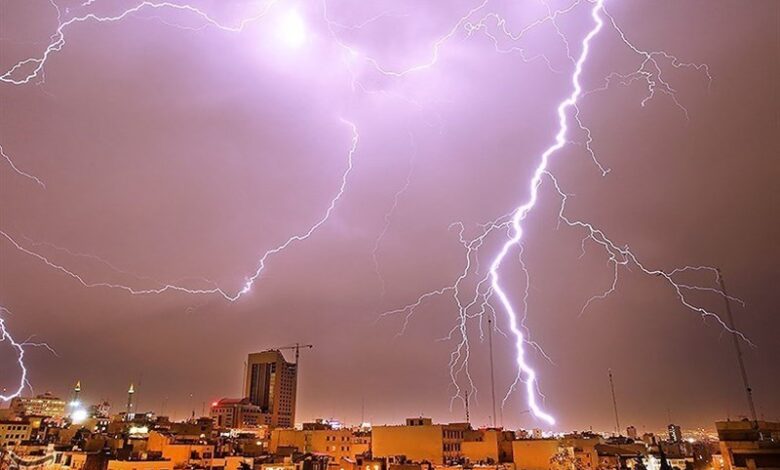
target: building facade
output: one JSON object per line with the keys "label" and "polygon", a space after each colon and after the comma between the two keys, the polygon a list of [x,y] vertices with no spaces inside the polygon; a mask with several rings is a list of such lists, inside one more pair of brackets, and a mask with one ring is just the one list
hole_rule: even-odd
{"label": "building facade", "polygon": [[720,443],[720,448],[725,470],[780,469],[780,422],[756,421],[741,420],[743,421],[724,421],[715,423]]}
{"label": "building facade", "polygon": [[264,413],[260,407],[251,403],[249,398],[238,399],[224,398],[212,404],[210,416],[214,421],[214,425],[219,428],[241,429],[246,428],[254,428],[259,426],[270,425],[272,416],[270,413]]}
{"label": "building facade", "polygon": [[16,397],[11,400],[10,408],[15,415],[20,416],[43,416],[57,418],[63,418],[66,414],[65,410],[66,406],[65,401],[55,396],[48,392],[32,397]]}
{"label": "building facade", "polygon": [[287,361],[279,350],[270,350],[262,352],[249,354],[247,361],[244,396],[248,398],[250,403],[260,408],[261,412],[270,415],[267,425],[273,428],[279,427],[290,428],[294,426],[297,388],[297,365]]}
{"label": "building facade", "polygon": [[428,462],[436,464],[442,464],[462,457],[462,446],[466,432],[471,430],[469,423],[435,424],[428,418],[406,419],[406,425],[394,426],[372,426],[371,445],[372,454],[374,458],[385,458],[403,456],[414,462]]}
{"label": "building facade", "polygon": [[0,447],[15,446],[19,445],[24,441],[30,440],[32,429],[30,422],[18,420],[10,420],[6,421],[0,421]]}

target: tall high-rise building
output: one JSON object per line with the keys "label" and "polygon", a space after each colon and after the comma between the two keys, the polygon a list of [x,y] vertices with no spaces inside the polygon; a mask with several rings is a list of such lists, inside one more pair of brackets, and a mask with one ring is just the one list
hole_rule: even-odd
{"label": "tall high-rise building", "polygon": [[626,431],[627,437],[636,440],[638,436],[637,430],[635,426],[632,425],[627,427]]}
{"label": "tall high-rise building", "polygon": [[270,415],[270,427],[293,427],[295,422],[295,413],[297,386],[297,364],[287,362],[280,350],[269,350],[264,352],[248,354],[244,394],[252,404],[260,407],[262,412]]}

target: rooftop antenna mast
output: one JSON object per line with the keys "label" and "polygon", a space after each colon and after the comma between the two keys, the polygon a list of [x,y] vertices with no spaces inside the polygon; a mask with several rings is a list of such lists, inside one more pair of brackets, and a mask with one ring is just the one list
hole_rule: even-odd
{"label": "rooftop antenna mast", "polygon": [[616,398],[613,375],[611,369],[609,369],[608,372],[611,391],[612,400],[613,404],[615,419],[616,431],[616,435],[620,436],[620,426],[619,417]]}
{"label": "rooftop antenna mast", "polygon": [[740,339],[736,329],[730,305],[730,299],[727,293],[723,275],[718,267],[717,272],[718,281],[724,298],[729,327],[732,331],[732,336],[742,380],[745,388],[746,396],[749,408],[751,419],[755,427],[757,424],[757,416],[752,393],[752,389],[749,383],[748,377],[745,366],[740,343]]}
{"label": "rooftop antenna mast", "polygon": [[[493,345],[493,335],[492,318],[488,316],[488,328],[489,350],[490,370],[491,386],[492,408],[492,417],[493,427],[496,428],[497,427],[496,420],[496,404],[495,383],[494,368]],[[467,397],[467,406],[468,404],[468,395]]]}
{"label": "rooftop antenna mast", "polygon": [[470,392],[467,392],[465,398],[465,403],[466,423],[470,423],[469,401]]}

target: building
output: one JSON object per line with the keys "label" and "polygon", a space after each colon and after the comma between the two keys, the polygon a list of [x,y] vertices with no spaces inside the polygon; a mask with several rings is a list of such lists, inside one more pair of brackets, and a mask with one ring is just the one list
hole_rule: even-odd
{"label": "building", "polygon": [[402,456],[413,462],[428,462],[440,465],[462,457],[462,445],[466,431],[470,431],[472,427],[467,423],[433,424],[430,418],[406,419],[406,425],[394,426],[372,426],[371,447],[373,458],[384,458]]}
{"label": "building", "polygon": [[260,407],[251,403],[249,398],[238,399],[224,398],[212,404],[210,416],[214,421],[215,426],[219,428],[241,429],[246,428],[251,428],[266,425],[270,425],[272,416],[270,413],[264,413]]}
{"label": "building", "polygon": [[345,428],[336,428],[323,421],[318,420],[314,423],[303,423],[303,429],[289,429],[277,428],[271,431],[269,450],[271,453],[288,454],[295,451],[305,454],[327,455],[333,463],[346,459],[354,461],[360,456],[370,451],[370,434],[360,430],[355,431]]}
{"label": "building", "polygon": [[297,365],[286,361],[282,353],[278,350],[270,350],[262,352],[249,354],[247,362],[244,396],[248,398],[250,403],[259,407],[262,413],[270,415],[268,425],[272,428],[280,427],[289,428],[294,427],[297,386]]}
{"label": "building", "polygon": [[490,428],[492,429],[482,429],[465,432],[464,440],[461,444],[461,451],[462,455],[467,461],[472,463],[489,464],[512,462],[513,458],[512,451],[512,443],[514,440],[514,432]]}
{"label": "building", "polygon": [[57,418],[61,418],[66,416],[66,405],[65,401],[53,395],[49,392],[32,397],[16,397],[11,400],[10,408],[15,415],[20,416],[43,416]]}
{"label": "building", "polygon": [[179,468],[190,465],[212,467],[214,463],[215,451],[215,446],[211,444],[205,439],[182,439],[177,436],[165,433],[161,433],[156,431],[149,431],[144,448],[147,452],[160,454],[163,459],[170,461],[171,467]]}
{"label": "building", "polygon": [[3,421],[0,421],[0,448],[10,446],[15,446],[20,444],[24,441],[29,441],[31,436],[32,427],[29,421],[15,420],[7,420]]}
{"label": "building", "polygon": [[637,430],[635,426],[631,425],[626,428],[626,435],[631,439],[636,440],[638,439],[638,435]]}
{"label": "building", "polygon": [[[550,470],[551,466],[551,462],[554,457],[563,453],[567,450],[560,441],[556,439],[526,439],[513,441],[513,458],[516,470]],[[573,454],[573,449],[571,449],[569,454]]]}
{"label": "building", "polygon": [[726,470],[780,469],[780,422],[756,421],[740,420],[742,421],[733,421],[717,422],[716,427],[718,434],[722,459]]}
{"label": "building", "polygon": [[682,442],[682,437],[681,426],[673,424],[669,424],[667,429],[668,433],[668,438],[669,442],[676,443]]}
{"label": "building", "polygon": [[156,460],[146,459],[144,460],[109,460],[107,463],[106,470],[174,470],[171,461],[160,459]]}
{"label": "building", "polygon": [[[513,460],[516,470],[592,470],[608,468],[626,468],[626,465],[607,465],[603,458],[603,449],[607,448],[605,441],[602,437],[591,433],[574,433],[558,438],[524,439],[512,442],[513,452]],[[619,447],[627,448],[632,447],[631,454],[636,455],[636,448],[645,449],[643,444],[624,444]],[[619,456],[614,461],[625,464],[625,459],[621,462]]]}

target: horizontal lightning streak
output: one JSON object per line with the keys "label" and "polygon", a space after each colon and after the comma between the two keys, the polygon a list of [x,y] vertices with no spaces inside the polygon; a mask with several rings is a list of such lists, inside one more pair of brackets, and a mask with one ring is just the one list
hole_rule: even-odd
{"label": "horizontal lightning streak", "polygon": [[340,120],[350,128],[352,136],[347,161],[347,168],[342,174],[340,186],[335,196],[331,200],[323,215],[303,233],[291,236],[281,244],[265,252],[258,262],[258,266],[254,273],[247,279],[242,289],[236,293],[232,294],[218,287],[207,289],[193,289],[170,283],[164,285],[160,287],[148,289],[137,289],[123,284],[104,282],[91,282],[85,279],[82,275],[75,272],[37,252],[25,247],[5,231],[0,230],[0,234],[18,250],[69,276],[79,282],[82,286],[91,288],[100,287],[119,289],[134,295],[160,294],[168,291],[199,295],[218,294],[232,303],[251,290],[252,286],[264,269],[269,258],[285,249],[296,242],[306,240],[316,232],[330,217],[337,203],[346,190],[348,177],[352,171],[359,138],[358,130],[355,124],[345,119]]}
{"label": "horizontal lightning streak", "polygon": [[[47,61],[51,55],[62,50],[66,43],[65,30],[71,25],[88,21],[105,22],[116,22],[144,9],[167,9],[188,12],[203,20],[206,24],[223,31],[237,33],[243,31],[246,25],[262,18],[278,0],[272,0],[259,13],[254,16],[242,19],[237,26],[228,26],[221,23],[202,10],[187,4],[180,4],[168,2],[160,2],[144,1],[113,16],[102,16],[92,13],[72,17],[63,23],[60,19],[56,32],[52,36],[52,40],[43,52],[40,57],[32,57],[18,62],[8,70],[0,76],[0,82],[16,85],[21,85],[29,83],[41,73]],[[26,67],[31,67],[31,71],[19,78],[14,78],[17,73]],[[60,12],[57,8],[58,18],[60,18]]]}

